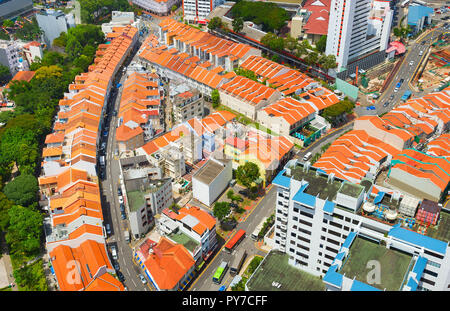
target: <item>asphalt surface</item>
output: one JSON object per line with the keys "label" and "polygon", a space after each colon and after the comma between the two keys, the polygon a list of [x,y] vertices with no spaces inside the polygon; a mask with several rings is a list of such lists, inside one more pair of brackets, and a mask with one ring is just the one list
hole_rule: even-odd
{"label": "asphalt surface", "polygon": [[240,228],[246,231],[246,236],[235,248],[231,255],[223,250],[226,241],[219,241],[219,249],[217,252],[202,270],[196,280],[191,285],[189,289],[191,291],[216,291],[223,285],[228,286],[231,282],[233,278],[230,274],[228,269],[222,281],[219,285],[212,282],[212,277],[218,267],[222,261],[227,261],[230,265],[237,251],[242,248],[247,249],[247,260],[254,255],[258,255],[265,256],[266,253],[256,248],[256,242],[249,237],[263,218],[271,215],[275,211],[276,189],[275,185],[271,187],[264,197],[243,222],[239,223],[233,232],[237,232]]}
{"label": "asphalt surface", "polygon": [[[117,247],[118,260],[114,260],[111,255],[109,256],[113,263],[119,262],[120,270],[125,279],[124,284],[128,290],[139,291],[150,290],[148,282],[145,286],[137,275],[142,274],[142,272],[138,266],[133,263],[132,256],[132,248],[125,240],[123,232],[129,228],[127,219],[123,220],[120,213],[117,190],[120,182],[119,177],[120,173],[118,157],[115,154],[116,147],[115,138],[115,134],[118,118],[112,114],[114,110],[118,111],[121,97],[121,89],[116,88],[117,83],[124,84],[126,76],[122,70],[129,64],[136,53],[140,44],[137,44],[136,48],[117,73],[116,81],[114,82],[113,87],[108,104],[108,115],[105,121],[105,125],[102,131],[102,141],[107,143],[104,154],[106,159],[106,167],[102,170],[106,171],[105,177],[101,182],[102,202],[105,226],[108,222],[111,227],[111,233],[107,239],[108,252],[113,244]],[[104,128],[108,128],[107,136],[104,136]]]}

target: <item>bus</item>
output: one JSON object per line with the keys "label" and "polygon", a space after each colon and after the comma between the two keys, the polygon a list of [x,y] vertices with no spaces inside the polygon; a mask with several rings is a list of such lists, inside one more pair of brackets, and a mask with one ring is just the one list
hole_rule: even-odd
{"label": "bus", "polygon": [[236,254],[234,258],[230,267],[230,274],[233,276],[239,273],[239,271],[241,268],[247,256],[247,253],[245,249],[240,249]]}
{"label": "bus", "polygon": [[213,276],[212,281],[217,284],[220,284],[222,280],[225,275],[228,268],[228,264],[226,261],[222,261],[222,262],[218,268],[217,269]]}
{"label": "bus", "polygon": [[261,230],[267,218],[266,216],[258,225],[255,229],[251,235],[251,239],[255,240],[253,241],[258,241],[258,237]]}
{"label": "bus", "polygon": [[230,253],[232,252],[234,248],[245,236],[246,231],[242,229],[240,229],[234,236],[233,238],[229,240],[229,241],[225,246],[225,250]]}

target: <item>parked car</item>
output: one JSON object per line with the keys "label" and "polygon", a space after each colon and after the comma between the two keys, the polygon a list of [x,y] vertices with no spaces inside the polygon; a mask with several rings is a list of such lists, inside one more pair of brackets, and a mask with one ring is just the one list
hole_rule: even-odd
{"label": "parked car", "polygon": [[222,285],[219,289],[218,291],[225,291],[226,290],[226,286],[224,285]]}
{"label": "parked car", "polygon": [[116,271],[116,273],[120,282],[124,282],[125,281],[125,277],[124,276],[120,271]]}
{"label": "parked car", "polygon": [[123,196],[121,195],[118,196],[119,204],[123,204],[124,203]]}
{"label": "parked car", "polygon": [[234,208],[238,208],[238,205],[235,203],[230,203],[230,207]]}
{"label": "parked car", "polygon": [[116,262],[118,261],[114,262],[114,268],[117,272],[118,271],[120,270],[120,266],[118,262]]}
{"label": "parked car", "polygon": [[111,233],[111,228],[109,223],[108,223],[104,226],[106,227],[106,231],[107,235],[110,235]]}
{"label": "parked car", "polygon": [[141,281],[144,285],[147,284],[147,280],[145,278],[142,274],[139,274],[139,277]]}
{"label": "parked car", "polygon": [[126,218],[126,213],[124,212],[122,212],[121,215],[122,220],[125,220]]}
{"label": "parked car", "polygon": [[120,209],[121,213],[125,213],[125,209],[124,204],[120,204]]}
{"label": "parked car", "polygon": [[118,259],[116,246],[114,245],[112,245],[111,248],[111,252],[113,259],[117,260]]}
{"label": "parked car", "polygon": [[118,187],[117,192],[118,192],[118,196],[122,196],[122,192],[121,187]]}

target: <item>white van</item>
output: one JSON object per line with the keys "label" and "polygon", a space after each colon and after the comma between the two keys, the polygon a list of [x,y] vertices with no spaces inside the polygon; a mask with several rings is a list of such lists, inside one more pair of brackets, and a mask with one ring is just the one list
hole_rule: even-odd
{"label": "white van", "polygon": [[307,161],[311,156],[312,154],[313,153],[309,152],[305,154],[303,158],[303,161]]}

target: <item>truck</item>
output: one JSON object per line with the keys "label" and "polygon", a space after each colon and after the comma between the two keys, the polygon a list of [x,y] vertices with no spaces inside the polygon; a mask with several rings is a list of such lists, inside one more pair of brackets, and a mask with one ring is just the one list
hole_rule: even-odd
{"label": "truck", "polygon": [[251,239],[255,241],[258,241],[259,237],[259,234],[267,218],[268,217],[266,217],[262,219],[262,220],[255,229],[251,235]]}
{"label": "truck", "polygon": [[405,101],[409,99],[411,95],[412,94],[410,90],[406,90],[401,98],[402,101]]}

